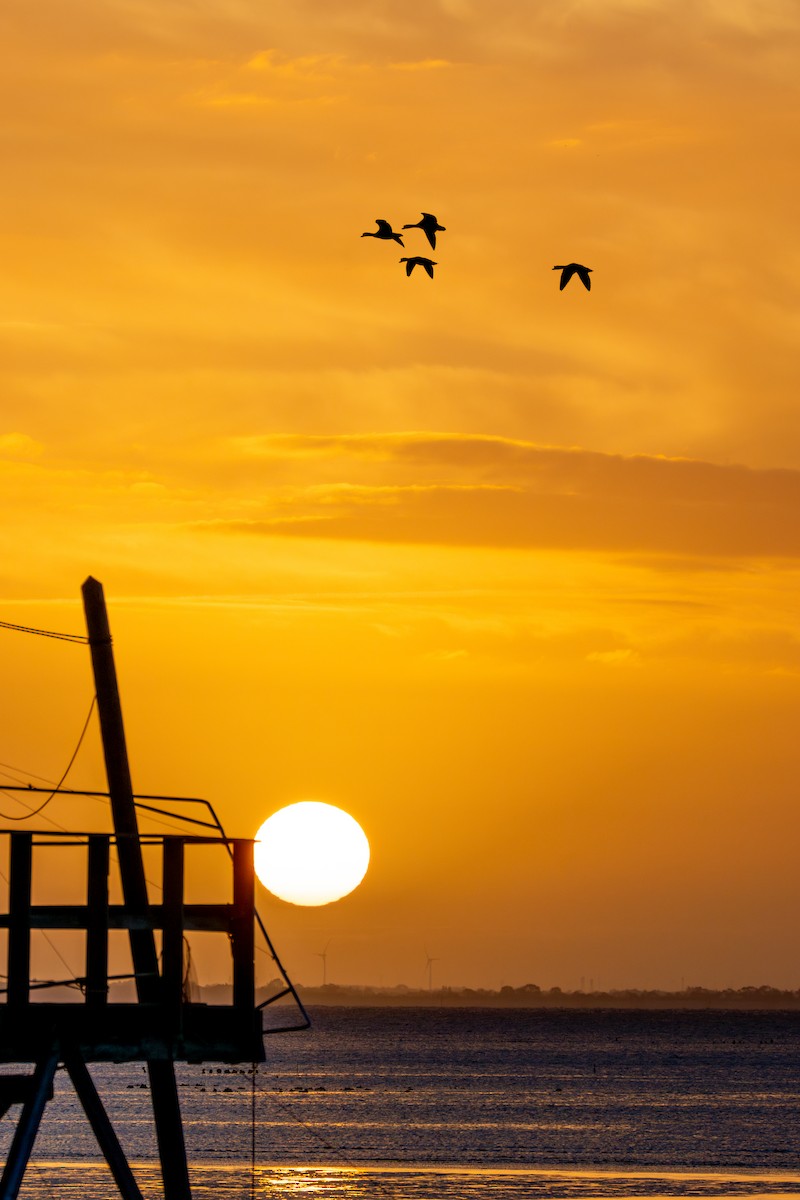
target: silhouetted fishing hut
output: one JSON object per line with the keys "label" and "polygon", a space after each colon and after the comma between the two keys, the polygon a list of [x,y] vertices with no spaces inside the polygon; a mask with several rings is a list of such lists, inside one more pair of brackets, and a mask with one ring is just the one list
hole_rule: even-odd
{"label": "silhouetted fishing hut", "polygon": [[[192,1200],[188,1166],[174,1063],[216,1062],[254,1064],[265,1059],[261,1007],[255,1006],[255,924],[253,840],[225,838],[220,824],[190,818],[194,827],[206,827],[211,833],[161,836],[140,833],[130,773],[110,633],[102,586],[90,577],[83,586],[84,613],[93,670],[114,833],[0,830],[0,837],[8,840],[9,883],[7,912],[0,914],[0,929],[7,929],[6,1003],[0,1006],[0,1063],[33,1064],[33,1073],[0,1075],[0,1115],[17,1103],[23,1106],[0,1182],[0,1200],[13,1200],[17,1196],[59,1064],[66,1068],[124,1200],[141,1200],[141,1193],[86,1064],[98,1062],[143,1062],[148,1072],[165,1200]],[[226,1005],[192,1003],[185,987],[185,933],[208,930],[228,935],[232,958],[232,1001]],[[83,932],[85,937],[85,974],[69,981],[38,982],[31,979],[31,935],[34,930]],[[82,904],[33,904],[38,857],[69,848],[84,855],[87,901]],[[222,845],[230,861],[232,901],[225,903],[186,903],[184,897],[185,857],[193,846]],[[130,1002],[110,1001],[109,932],[127,930],[137,1000]],[[67,982],[80,984],[83,1002],[32,1002],[32,990]],[[161,903],[151,903],[144,871],[143,846],[159,854],[163,895]],[[299,1007],[304,1028],[308,1023],[304,1010],[267,937],[267,944],[287,986],[269,1001],[291,994]],[[110,903],[109,880],[113,854],[118,863],[123,903]],[[157,953],[156,931],[161,933],[161,954]]]}

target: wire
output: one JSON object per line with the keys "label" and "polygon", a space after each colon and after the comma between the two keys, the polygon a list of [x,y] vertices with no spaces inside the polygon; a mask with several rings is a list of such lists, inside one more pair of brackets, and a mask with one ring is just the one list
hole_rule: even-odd
{"label": "wire", "polygon": [[[159,813],[163,816],[169,816],[186,823],[197,825],[206,828],[217,830],[218,826],[214,824],[167,810],[142,803],[138,797],[134,794],[134,799],[135,807],[139,809],[154,813]],[[183,799],[178,797],[149,797],[177,801]],[[194,803],[198,801],[191,800],[190,802]],[[176,826],[170,826],[174,828],[179,828]]]}
{"label": "wire", "polygon": [[[14,778],[16,787],[5,784],[0,785],[0,793],[8,796],[27,809],[30,815],[31,805],[10,793],[20,791],[37,793],[51,790],[54,785],[54,781],[40,776],[25,769],[5,763],[0,763],[0,774],[8,778]],[[27,775],[48,784],[48,788],[40,788],[29,783],[23,784],[20,779],[10,775],[10,770],[20,775]],[[67,833],[66,828],[46,814],[43,819],[55,828]],[[62,793],[68,793],[68,789],[64,789]]]}
{"label": "wire", "polygon": [[[42,819],[54,828],[64,833],[68,833],[67,828],[56,821],[47,814],[45,813]],[[16,800],[19,803],[25,803],[15,797],[8,797]],[[14,820],[25,819],[23,818],[8,818]],[[29,810],[28,815],[30,815],[30,807],[26,806]],[[5,791],[5,789],[0,789],[0,790]]]}
{"label": "wire", "polygon": [[84,635],[67,634],[39,629],[18,624],[0,621],[0,628],[32,634],[70,642],[85,644],[89,644],[89,638]]}
{"label": "wire", "polygon": [[[255,909],[254,914],[257,925],[266,944],[266,951],[258,945],[254,949],[271,958],[287,986],[257,1006],[258,1010],[262,1010],[287,995],[291,995],[301,1015],[301,1024],[264,1029],[262,1024],[262,1035],[276,1033],[305,1030],[310,1027],[311,1021],[299,995],[276,951],[259,912]],[[217,830],[229,856],[233,860],[233,851],[223,826],[212,804],[206,800],[194,797],[184,797],[141,795],[140,800],[152,799],[178,803],[199,804],[205,807],[212,819],[213,824],[145,804],[135,802],[136,806],[159,815]],[[23,821],[40,813],[59,792],[79,751],[97,700],[94,696],[76,748],[64,773],[55,788],[39,807],[20,817],[8,817],[0,811],[0,817],[10,820]],[[108,793],[77,791],[73,794],[108,798]],[[147,878],[148,885],[163,893],[163,888]],[[25,791],[44,790],[25,787]],[[52,824],[57,825],[50,818],[44,817]],[[70,789],[65,789],[65,794],[70,794]]]}
{"label": "wire", "polygon": [[52,785],[52,780],[40,776],[23,768],[20,768],[4,762],[0,762],[0,768],[4,768],[19,775],[26,775],[39,780],[44,783]]}
{"label": "wire", "polygon": [[357,1165],[354,1161],[340,1146],[331,1144],[314,1126],[304,1121],[295,1114],[290,1107],[283,1103],[273,1094],[270,1098],[272,1104],[319,1142],[327,1150],[336,1153],[339,1159],[351,1165]]}
{"label": "wire", "polygon": [[19,786],[21,790],[26,790],[29,785],[25,783],[17,776],[12,774],[7,770],[3,769],[0,764],[0,775],[6,780],[15,785]]}
{"label": "wire", "polygon": [[7,820],[18,821],[23,821],[39,814],[52,801],[59,791],[73,765],[82,745],[86,733],[96,704],[96,695],[94,695],[85,721],[76,746],[64,772],[54,789],[43,803],[22,816],[13,816],[0,812],[0,817]]}
{"label": "wire", "polygon": [[[254,907],[254,916],[265,942],[270,955],[286,984],[286,989],[262,1002],[257,1008],[261,1010],[287,994],[291,995],[301,1015],[303,1023],[299,1025],[282,1026],[265,1030],[262,1023],[262,1034],[305,1030],[311,1026],[311,1020],[299,995],[280,959],[268,934],[263,920],[258,910]],[[199,801],[204,804],[225,842],[225,847],[231,860],[233,860],[233,851],[221,822],[212,804],[208,801]]]}
{"label": "wire", "polygon": [[[85,993],[85,989],[88,982],[88,977],[75,975],[68,979],[52,980],[29,980],[29,990],[40,990],[58,987],[76,987]],[[152,978],[158,978],[157,973],[149,972],[143,972],[138,975],[135,973],[115,974],[105,976],[108,982],[128,980],[147,977]],[[9,987],[0,987],[0,994],[7,994]],[[0,975],[0,979],[8,980],[8,975]],[[69,964],[64,964],[71,970]]]}
{"label": "wire", "polygon": [[47,932],[43,929],[37,930],[45,940],[73,978],[77,977],[74,969],[58,948]]}
{"label": "wire", "polygon": [[256,1080],[257,1064],[254,1060],[252,1063],[251,1084],[251,1200],[255,1200],[256,1188]]}
{"label": "wire", "polygon": [[[72,967],[58,949],[47,933],[44,929],[40,929],[31,932],[37,932],[41,934],[45,941],[49,944],[51,948],[70,973],[73,978],[76,978],[76,973]],[[0,870],[0,877],[10,889],[10,882],[8,878],[2,870]],[[4,992],[8,989],[2,989]]]}
{"label": "wire", "polygon": [[[11,795],[11,791],[16,789],[12,789],[0,786],[0,791],[28,809],[28,816],[30,816],[32,811],[30,806],[17,797]],[[62,825],[45,813],[43,819],[55,828],[65,833],[69,832],[66,827]],[[26,819],[24,818],[8,818],[14,820]],[[26,791],[29,789],[22,789]]]}
{"label": "wire", "polygon": [[[133,797],[136,808],[170,817],[183,822],[218,831],[218,823],[204,821],[140,802],[146,800],[161,800],[179,803],[187,803],[208,805],[207,801],[195,798],[134,793]],[[0,791],[11,792],[20,791],[28,793],[42,793],[50,791],[53,785],[52,781],[48,781],[48,787],[40,787],[18,781],[15,785],[0,785]],[[61,787],[60,795],[71,795],[95,798],[106,800],[110,799],[110,792],[84,789],[70,789]]]}

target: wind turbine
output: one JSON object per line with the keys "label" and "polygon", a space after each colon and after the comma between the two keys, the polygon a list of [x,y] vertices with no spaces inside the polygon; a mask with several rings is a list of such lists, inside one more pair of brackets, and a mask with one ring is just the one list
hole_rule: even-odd
{"label": "wind turbine", "polygon": [[426,954],[426,969],[428,973],[428,982],[429,992],[432,991],[432,966],[435,961],[439,961],[438,957],[433,957],[429,955],[426,948],[425,952]]}
{"label": "wind turbine", "polygon": [[322,986],[324,987],[327,982],[327,952],[330,942],[327,942],[323,952],[315,952],[315,956],[322,958],[323,974],[323,979]]}

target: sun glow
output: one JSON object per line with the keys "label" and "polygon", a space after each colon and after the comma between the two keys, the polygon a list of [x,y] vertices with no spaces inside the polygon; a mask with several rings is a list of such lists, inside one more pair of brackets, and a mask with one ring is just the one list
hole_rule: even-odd
{"label": "sun glow", "polygon": [[348,813],[332,805],[314,801],[306,801],[290,805],[278,811],[265,821],[256,833],[255,854],[255,870],[260,881],[274,895],[295,905],[312,906],[328,904],[349,894],[360,884],[367,871],[370,855],[369,843],[359,824]]}

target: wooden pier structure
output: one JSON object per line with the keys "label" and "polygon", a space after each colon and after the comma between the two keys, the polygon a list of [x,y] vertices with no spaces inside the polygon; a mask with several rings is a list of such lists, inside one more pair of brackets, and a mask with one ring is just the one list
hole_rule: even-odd
{"label": "wooden pier structure", "polygon": [[[142,1200],[141,1192],[87,1067],[94,1062],[143,1062],[148,1072],[165,1200],[191,1200],[190,1181],[174,1063],[216,1062],[253,1064],[265,1060],[261,1010],[255,1003],[255,896],[252,840],[209,836],[140,834],[131,779],[111,639],[102,586],[90,577],[82,587],[114,833],[0,832],[8,840],[9,883],[7,912],[0,913],[0,929],[7,929],[6,1004],[0,1004],[0,1064],[33,1064],[33,1073],[0,1075],[0,1115],[15,1103],[23,1106],[0,1181],[0,1200],[16,1200],[59,1064],[66,1069],[124,1200]],[[32,1001],[31,936],[34,930],[79,930],[85,934],[85,973],[75,981],[83,993],[82,1003]],[[226,1006],[192,1003],[184,986],[184,934],[194,931],[212,931],[228,935],[232,958],[232,1002]],[[86,857],[86,902],[82,904],[32,904],[38,851],[69,847]],[[231,875],[230,903],[185,903],[184,873],[187,849],[222,844]],[[109,932],[127,930],[136,994],[135,1002],[114,1002],[109,997]],[[150,903],[145,876],[143,846],[160,855],[162,903]],[[123,903],[109,903],[109,878],[113,855],[118,861]],[[285,990],[297,999],[292,984]],[[155,935],[160,932],[160,957]]]}

